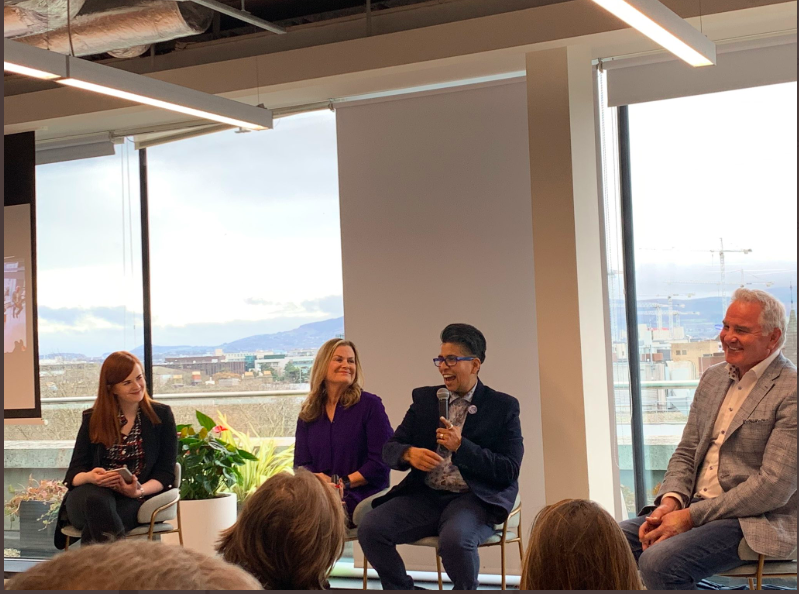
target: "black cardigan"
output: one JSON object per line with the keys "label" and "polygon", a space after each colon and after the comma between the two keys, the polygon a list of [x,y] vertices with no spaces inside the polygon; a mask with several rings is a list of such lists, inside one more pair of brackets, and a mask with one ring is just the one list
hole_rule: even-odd
{"label": "black cardigan", "polygon": [[[144,467],[138,478],[142,484],[152,479],[159,481],[166,491],[172,487],[174,480],[174,467],[177,455],[177,434],[175,420],[170,407],[164,404],[152,401],[152,408],[162,423],[154,425],[144,412],[141,417],[142,438],[144,453]],[[72,482],[77,474],[90,471],[101,465],[106,449],[103,444],[92,443],[89,436],[89,426],[93,409],[83,410],[82,423],[77,436],[70,464],[64,480],[69,490],[74,488]],[[69,491],[63,500],[55,535],[55,546],[63,550],[65,543],[65,539],[60,530],[66,523],[65,504]]]}

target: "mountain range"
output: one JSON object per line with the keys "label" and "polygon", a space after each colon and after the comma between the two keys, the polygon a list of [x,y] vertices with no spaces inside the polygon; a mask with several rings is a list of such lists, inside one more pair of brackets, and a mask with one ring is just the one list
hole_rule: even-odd
{"label": "mountain range", "polygon": [[[319,347],[327,340],[344,334],[344,317],[340,317],[302,325],[292,330],[269,334],[254,335],[223,344],[212,346],[197,346],[183,345],[171,346],[153,345],[153,359],[159,359],[166,356],[199,355],[213,353],[217,349],[221,349],[227,353],[259,351],[286,351],[300,349],[315,349]],[[132,352],[139,357],[143,357],[143,345],[135,348]]]}

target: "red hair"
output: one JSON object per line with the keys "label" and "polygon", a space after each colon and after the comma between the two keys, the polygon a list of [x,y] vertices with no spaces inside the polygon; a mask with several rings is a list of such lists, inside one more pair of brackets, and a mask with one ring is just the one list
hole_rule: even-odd
{"label": "red hair", "polygon": [[[143,370],[141,363],[135,355],[125,351],[119,351],[113,353],[106,358],[101,368],[97,398],[92,408],[93,412],[89,423],[90,439],[92,443],[101,443],[107,448],[121,442],[122,438],[118,419],[119,407],[116,397],[113,393],[113,387],[127,378],[132,372],[137,364]],[[153,409],[151,398],[145,387],[143,399],[140,403],[140,408],[153,424],[160,424],[160,420]]]}

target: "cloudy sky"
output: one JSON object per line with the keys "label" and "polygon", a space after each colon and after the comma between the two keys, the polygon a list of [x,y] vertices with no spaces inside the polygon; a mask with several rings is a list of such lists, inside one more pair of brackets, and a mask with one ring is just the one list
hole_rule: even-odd
{"label": "cloudy sky", "polygon": [[[274,131],[242,134],[225,132],[148,149],[154,342],[160,345],[216,345],[251,335],[288,330],[305,323],[337,317],[343,314],[335,123],[335,114],[325,111],[278,120]],[[755,288],[778,288],[796,282],[797,209],[797,88],[796,83],[632,106],[630,110],[636,253],[641,298],[670,295],[718,295],[720,238],[726,249],[752,249],[750,254],[727,253],[728,293],[742,280]],[[134,348],[142,343],[141,321],[138,168],[135,152],[125,144],[115,156],[37,167],[40,333],[42,352],[79,352],[95,356],[121,348]]]}
{"label": "cloudy sky", "polygon": [[[251,335],[292,329],[304,323],[337,317],[343,314],[335,124],[335,115],[327,111],[277,120],[273,131],[243,134],[226,132],[148,149],[154,343],[158,344],[214,345]],[[42,352],[63,351],[97,355],[120,347],[131,348],[141,344],[141,313],[138,175],[135,152],[129,146],[119,147],[116,156],[44,166],[37,169],[40,329]]]}
{"label": "cloudy sky", "polygon": [[739,250],[725,253],[727,294],[742,282],[751,288],[768,289],[796,287],[797,211],[797,84],[793,83],[635,105],[629,108],[634,221],[638,291],[640,298],[690,293],[697,297],[717,295],[721,278],[719,253],[722,237],[725,250]]}

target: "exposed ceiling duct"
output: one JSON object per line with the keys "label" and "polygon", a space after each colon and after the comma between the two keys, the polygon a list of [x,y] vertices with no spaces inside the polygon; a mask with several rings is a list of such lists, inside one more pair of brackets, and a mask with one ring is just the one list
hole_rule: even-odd
{"label": "exposed ceiling duct", "polygon": [[[35,34],[16,36],[9,34],[8,23],[5,23],[4,34],[6,38],[13,37],[17,41],[60,53],[84,56],[107,52],[112,53],[116,57],[134,57],[145,52],[151,44],[201,33],[210,27],[214,11],[189,2],[153,0],[89,0],[84,3],[79,0],[70,0],[71,6],[80,1],[84,8],[71,21],[69,29],[66,22],[66,1],[57,3],[63,4],[63,14],[58,26]],[[7,0],[5,9],[10,7]]]}
{"label": "exposed ceiling duct", "polygon": [[11,38],[38,34],[67,25],[67,7],[69,6],[72,18],[76,18],[86,0],[4,0],[4,38]]}

